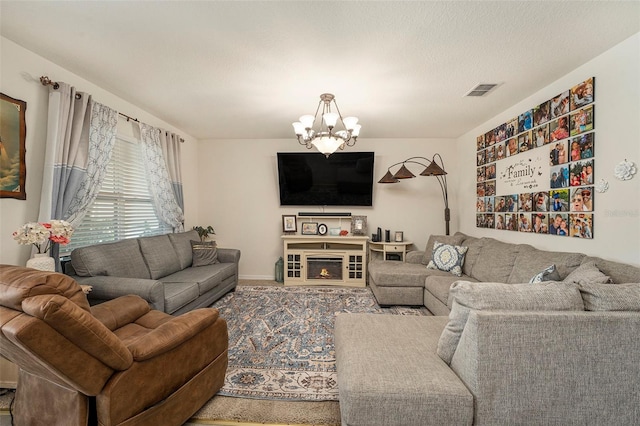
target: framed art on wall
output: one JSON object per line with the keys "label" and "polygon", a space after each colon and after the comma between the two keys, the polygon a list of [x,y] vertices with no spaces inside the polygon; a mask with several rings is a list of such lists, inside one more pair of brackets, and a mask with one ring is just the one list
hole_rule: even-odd
{"label": "framed art on wall", "polygon": [[24,200],[26,199],[25,185],[26,175],[25,150],[26,128],[25,116],[26,102],[15,99],[4,94],[0,93],[0,135],[0,198],[14,198]]}

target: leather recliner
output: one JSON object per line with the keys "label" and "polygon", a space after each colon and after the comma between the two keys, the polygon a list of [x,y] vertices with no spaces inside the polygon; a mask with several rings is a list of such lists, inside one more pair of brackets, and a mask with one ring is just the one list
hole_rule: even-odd
{"label": "leather recliner", "polygon": [[205,404],[223,385],[228,359],[228,335],[226,321],[212,308],[197,309],[176,317],[151,309],[145,300],[135,295],[124,296],[90,307],[82,288],[70,277],[63,274],[15,266],[0,265],[0,353],[20,367],[14,407],[15,425],[181,425]]}

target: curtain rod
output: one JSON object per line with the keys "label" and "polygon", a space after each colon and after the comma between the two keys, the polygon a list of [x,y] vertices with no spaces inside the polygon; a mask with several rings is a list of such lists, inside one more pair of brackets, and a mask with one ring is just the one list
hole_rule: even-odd
{"label": "curtain rod", "polygon": [[[48,76],[40,76],[40,81],[43,86],[52,86],[55,90],[59,89],[59,83],[54,81],[50,80]],[[118,113],[118,114],[124,117],[129,121],[139,122],[139,120],[133,117],[131,117],[123,113],[119,112]],[[184,144],[185,141],[181,136],[180,138],[180,142]]]}

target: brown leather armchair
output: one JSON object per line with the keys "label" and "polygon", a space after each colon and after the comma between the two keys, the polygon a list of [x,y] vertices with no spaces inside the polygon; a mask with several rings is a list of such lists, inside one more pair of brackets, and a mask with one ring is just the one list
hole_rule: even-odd
{"label": "brown leather armchair", "polygon": [[146,301],[135,295],[125,296],[91,307],[79,285],[67,275],[14,266],[0,265],[0,353],[20,367],[14,410],[15,425],[182,425],[222,387],[227,367],[228,335],[226,321],[212,308],[197,309],[176,317],[150,309]]}

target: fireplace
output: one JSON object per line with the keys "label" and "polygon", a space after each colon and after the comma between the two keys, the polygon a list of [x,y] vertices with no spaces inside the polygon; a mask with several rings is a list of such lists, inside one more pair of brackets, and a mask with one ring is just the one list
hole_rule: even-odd
{"label": "fireplace", "polygon": [[343,268],[343,257],[313,256],[307,256],[307,280],[342,280],[343,278],[342,274]]}

